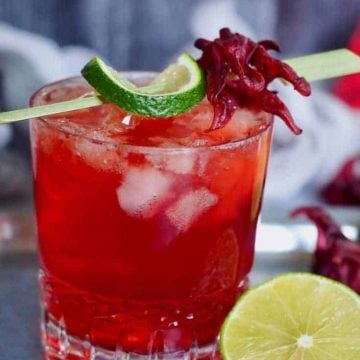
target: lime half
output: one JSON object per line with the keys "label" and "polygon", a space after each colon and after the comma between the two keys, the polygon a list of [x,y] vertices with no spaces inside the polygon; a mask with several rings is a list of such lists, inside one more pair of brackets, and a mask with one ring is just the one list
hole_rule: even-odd
{"label": "lime half", "polygon": [[280,276],[246,293],[238,302],[228,316],[222,328],[220,344],[223,358],[227,360],[266,360],[270,359],[285,360],[350,360],[360,359],[360,297],[350,289],[339,283],[316,275],[301,273],[295,273]]}
{"label": "lime half", "polygon": [[82,70],[82,74],[87,81],[106,99],[111,102],[132,113],[146,116],[157,117],[164,117],[178,114],[186,111],[198,103],[204,98],[206,90],[206,83],[204,73],[195,60],[188,53],[183,53],[176,62],[170,65],[153,80],[149,85],[142,87],[138,87],[126,79],[123,75],[107,65],[99,58],[95,57],[89,61]]}

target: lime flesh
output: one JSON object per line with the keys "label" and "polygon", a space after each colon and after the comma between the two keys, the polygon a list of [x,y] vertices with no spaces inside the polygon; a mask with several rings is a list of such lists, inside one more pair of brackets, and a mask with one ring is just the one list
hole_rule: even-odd
{"label": "lime flesh", "polygon": [[188,53],[183,53],[174,64],[172,64],[157,76],[149,85],[142,87],[138,87],[126,79],[121,74],[105,64],[100,58],[95,57],[86,64],[82,71],[84,78],[106,99],[131,113],[145,116],[158,117],[167,117],[185,112],[201,101],[204,97],[206,92],[206,85],[205,76],[202,70],[194,59]]}
{"label": "lime flesh", "polygon": [[280,276],[258,287],[251,290],[240,299],[228,316],[222,328],[220,344],[223,358],[229,360],[263,360],[267,359],[286,360],[353,360],[360,359],[360,299],[358,295],[343,285],[331,280],[316,275],[301,273],[293,273]]}

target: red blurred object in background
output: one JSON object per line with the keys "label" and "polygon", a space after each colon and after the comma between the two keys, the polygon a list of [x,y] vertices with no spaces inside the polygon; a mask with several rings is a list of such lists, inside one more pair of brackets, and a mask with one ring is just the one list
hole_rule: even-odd
{"label": "red blurred object in background", "polygon": [[[320,192],[321,197],[328,203],[335,205],[343,205],[360,206],[360,154],[350,159],[344,163],[335,176]],[[335,83],[334,92],[335,94],[349,105],[355,109],[360,109],[360,74],[356,74],[343,77]],[[360,56],[360,19],[353,35],[350,40],[348,48]]]}
{"label": "red blurred object in background", "polygon": [[327,202],[334,205],[345,205],[360,206],[360,154],[345,163],[333,179],[321,190],[320,194],[323,199]]}
{"label": "red blurred object in background", "polygon": [[302,207],[295,210],[291,215],[293,217],[304,215],[314,222],[318,230],[318,235],[317,244],[313,259],[313,272],[341,282],[347,285],[360,294],[360,244],[350,240],[343,234],[339,225],[320,207]]}
{"label": "red blurred object in background", "polygon": [[[346,76],[337,81],[335,85],[334,92],[336,95],[342,99],[352,107],[355,108],[360,109],[360,74]],[[360,56],[360,19],[353,35],[350,40],[348,48]]]}

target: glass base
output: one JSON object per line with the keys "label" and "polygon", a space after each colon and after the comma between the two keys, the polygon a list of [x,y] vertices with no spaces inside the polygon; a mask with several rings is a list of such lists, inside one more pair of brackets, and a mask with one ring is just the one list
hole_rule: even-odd
{"label": "glass base", "polygon": [[53,360],[76,360],[149,359],[219,359],[217,338],[222,322],[236,300],[248,287],[247,278],[240,282],[237,287],[196,298],[190,297],[184,300],[168,301],[139,302],[101,296],[81,290],[48,275],[44,271],[40,271],[40,283],[41,305],[43,317],[42,326],[42,334],[44,347],[46,355],[44,359]]}
{"label": "glass base", "polygon": [[119,348],[114,351],[112,351],[92,345],[89,341],[72,336],[67,333],[65,328],[48,314],[44,314],[42,325],[42,339],[45,356],[45,360],[154,360],[166,359],[173,360],[221,360],[218,347],[218,343],[210,344],[204,347],[198,347],[194,346],[190,349],[186,351],[180,351],[164,353],[154,353],[148,354],[128,353]]}

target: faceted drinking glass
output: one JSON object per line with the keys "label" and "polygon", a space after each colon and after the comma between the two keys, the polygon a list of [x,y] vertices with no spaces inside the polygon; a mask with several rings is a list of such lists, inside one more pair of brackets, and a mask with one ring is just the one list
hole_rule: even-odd
{"label": "faceted drinking glass", "polygon": [[[188,113],[168,119],[139,119],[109,104],[65,114],[31,120],[31,136],[40,265],[40,281],[42,317],[42,337],[46,359],[141,359],[158,358],[181,359],[217,358],[217,338],[221,324],[236,300],[247,287],[247,277],[253,262],[255,232],[261,201],[271,140],[272,116],[263,113],[239,112],[240,120],[226,129],[209,132],[204,131],[203,119],[211,121],[211,106],[205,102]],[[86,95],[92,89],[80,78],[72,78],[46,86],[32,96],[31,105],[45,104]],[[133,81],[146,82],[152,74],[135,72],[127,74]]]}

